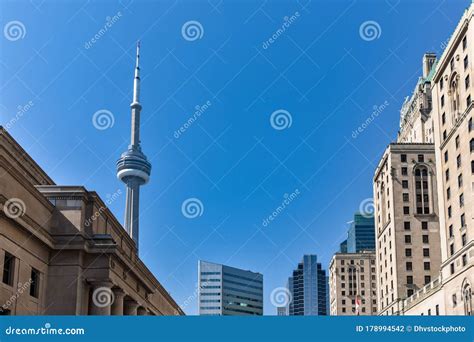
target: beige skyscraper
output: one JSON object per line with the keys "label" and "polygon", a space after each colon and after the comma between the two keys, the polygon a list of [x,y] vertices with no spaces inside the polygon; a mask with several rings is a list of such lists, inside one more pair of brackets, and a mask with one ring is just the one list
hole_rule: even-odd
{"label": "beige skyscraper", "polygon": [[375,256],[374,251],[364,251],[359,253],[336,253],[331,260],[329,268],[330,315],[377,315],[376,275]]}
{"label": "beige skyscraper", "polygon": [[384,315],[402,314],[403,310],[403,300],[411,296],[418,290],[438,277],[441,260],[440,247],[439,216],[435,156],[435,148],[433,142],[432,97],[432,78],[435,72],[436,56],[431,53],[426,53],[422,60],[423,75],[419,79],[411,97],[407,97],[400,111],[400,126],[397,142],[389,145],[377,167],[374,178],[374,198],[376,229],[376,247],[377,281],[379,314]]}
{"label": "beige skyscraper", "polygon": [[472,92],[474,28],[473,18],[474,12],[474,5],[471,4],[462,17],[450,39],[445,50],[439,59],[432,80],[434,138],[436,159],[438,196],[441,233],[441,254],[442,260],[440,277],[405,302],[405,314],[428,314],[473,315],[472,288],[474,280],[474,136]]}
{"label": "beige skyscraper", "polygon": [[405,144],[394,143],[390,144],[378,166],[374,179],[374,197],[376,224],[376,247],[377,281],[379,314],[386,315],[398,314],[403,310],[402,303],[403,299],[407,298],[438,276],[441,258],[435,170],[434,148],[432,144],[415,143]]}

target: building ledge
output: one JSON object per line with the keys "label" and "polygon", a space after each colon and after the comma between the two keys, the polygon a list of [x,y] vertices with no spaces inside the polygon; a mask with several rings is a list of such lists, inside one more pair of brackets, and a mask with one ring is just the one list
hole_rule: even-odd
{"label": "building ledge", "polygon": [[442,279],[441,275],[433,280],[422,288],[417,291],[411,296],[407,298],[402,301],[402,305],[403,311],[405,311],[411,308],[424,299],[429,295],[441,289],[442,283]]}

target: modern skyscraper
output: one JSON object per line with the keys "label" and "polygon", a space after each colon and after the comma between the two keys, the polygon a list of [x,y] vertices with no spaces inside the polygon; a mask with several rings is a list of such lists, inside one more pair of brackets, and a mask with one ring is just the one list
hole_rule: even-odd
{"label": "modern skyscraper", "polygon": [[347,253],[347,239],[342,242],[340,244],[339,252],[342,253]]}
{"label": "modern skyscraper", "polygon": [[199,289],[198,302],[200,315],[263,315],[263,276],[262,274],[214,263],[203,261],[199,261],[198,268],[198,283]]}
{"label": "modern skyscraper", "polygon": [[140,77],[139,58],[140,44],[138,41],[137,46],[135,72],[133,92],[133,100],[131,104],[131,141],[126,152],[123,153],[117,163],[117,177],[126,184],[126,200],[124,226],[125,229],[135,242],[138,250],[139,240],[139,194],[140,186],[148,183],[151,170],[151,165],[141,150],[140,137],[140,115],[142,107],[140,101]]}
{"label": "modern skyscraper", "polygon": [[347,253],[356,253],[360,252],[364,250],[375,250],[375,224],[373,215],[366,214],[362,213],[357,213],[354,215],[354,219],[348,231],[347,246]]}
{"label": "modern skyscraper", "polygon": [[330,310],[330,315],[376,315],[377,311],[377,297],[376,278],[375,251],[365,251],[358,253],[336,253],[333,257],[329,266]]}
{"label": "modern skyscraper", "polygon": [[317,255],[304,255],[301,263],[299,263],[297,268],[293,271],[292,275],[288,280],[288,288],[292,299],[289,304],[289,315],[328,315],[328,279],[325,270],[323,270],[321,264],[317,262]]}

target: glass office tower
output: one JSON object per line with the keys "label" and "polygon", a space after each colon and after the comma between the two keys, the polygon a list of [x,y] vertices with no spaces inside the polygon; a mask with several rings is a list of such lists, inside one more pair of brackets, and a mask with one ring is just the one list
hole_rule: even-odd
{"label": "glass office tower", "polygon": [[345,240],[341,243],[340,242],[340,247],[339,252],[342,253],[347,253],[347,239]]}
{"label": "glass office tower", "polygon": [[329,302],[328,297],[328,279],[325,270],[323,270],[321,264],[317,262],[317,255],[304,255],[302,261],[294,271],[292,275],[288,280],[288,288],[292,296],[292,300],[289,304],[288,315],[327,315]]}
{"label": "glass office tower", "polygon": [[347,253],[358,253],[365,250],[375,250],[375,222],[373,216],[364,215],[357,212],[354,216],[354,221],[352,222],[348,232],[347,245]]}
{"label": "glass office tower", "polygon": [[263,276],[262,274],[214,263],[203,261],[199,261],[198,268],[198,302],[200,315],[263,315]]}

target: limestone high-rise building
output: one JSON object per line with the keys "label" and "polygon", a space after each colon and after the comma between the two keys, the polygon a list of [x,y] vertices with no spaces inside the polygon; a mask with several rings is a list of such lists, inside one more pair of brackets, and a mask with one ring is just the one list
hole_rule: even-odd
{"label": "limestone high-rise building", "polygon": [[440,248],[437,189],[435,173],[435,163],[434,148],[433,144],[413,143],[406,144],[394,143],[388,146],[377,168],[374,179],[374,197],[376,228],[376,252],[378,303],[378,312],[382,315],[399,314],[402,310],[402,301],[427,284],[438,276],[441,257]]}
{"label": "limestone high-rise building", "polygon": [[425,53],[422,62],[423,73],[416,85],[412,96],[406,99],[400,112],[400,127],[397,141],[388,146],[376,170],[374,178],[374,197],[376,232],[377,285],[378,293],[378,312],[382,315],[402,314],[403,310],[403,300],[413,295],[418,289],[422,288],[438,276],[441,260],[440,250],[439,215],[435,157],[433,139],[434,135],[432,113],[432,81],[436,65],[436,56],[431,53]]}
{"label": "limestone high-rise building", "polygon": [[375,251],[362,251],[358,253],[336,253],[331,260],[329,268],[329,285],[330,307],[330,315],[377,315],[377,296]]}
{"label": "limestone high-rise building", "polygon": [[432,79],[432,92],[434,137],[437,173],[437,184],[441,233],[441,254],[442,260],[440,277],[405,301],[405,314],[428,314],[473,315],[472,289],[474,285],[474,142],[473,106],[472,99],[474,95],[472,81],[473,77],[474,47],[474,5],[471,4],[462,17],[437,63]]}
{"label": "limestone high-rise building", "polygon": [[397,141],[401,143],[433,143],[433,121],[431,117],[432,103],[432,87],[431,83],[436,64],[436,55],[433,53],[426,53],[423,57],[422,65],[423,69],[423,75],[419,79],[411,96],[406,98],[400,111],[400,127]]}

